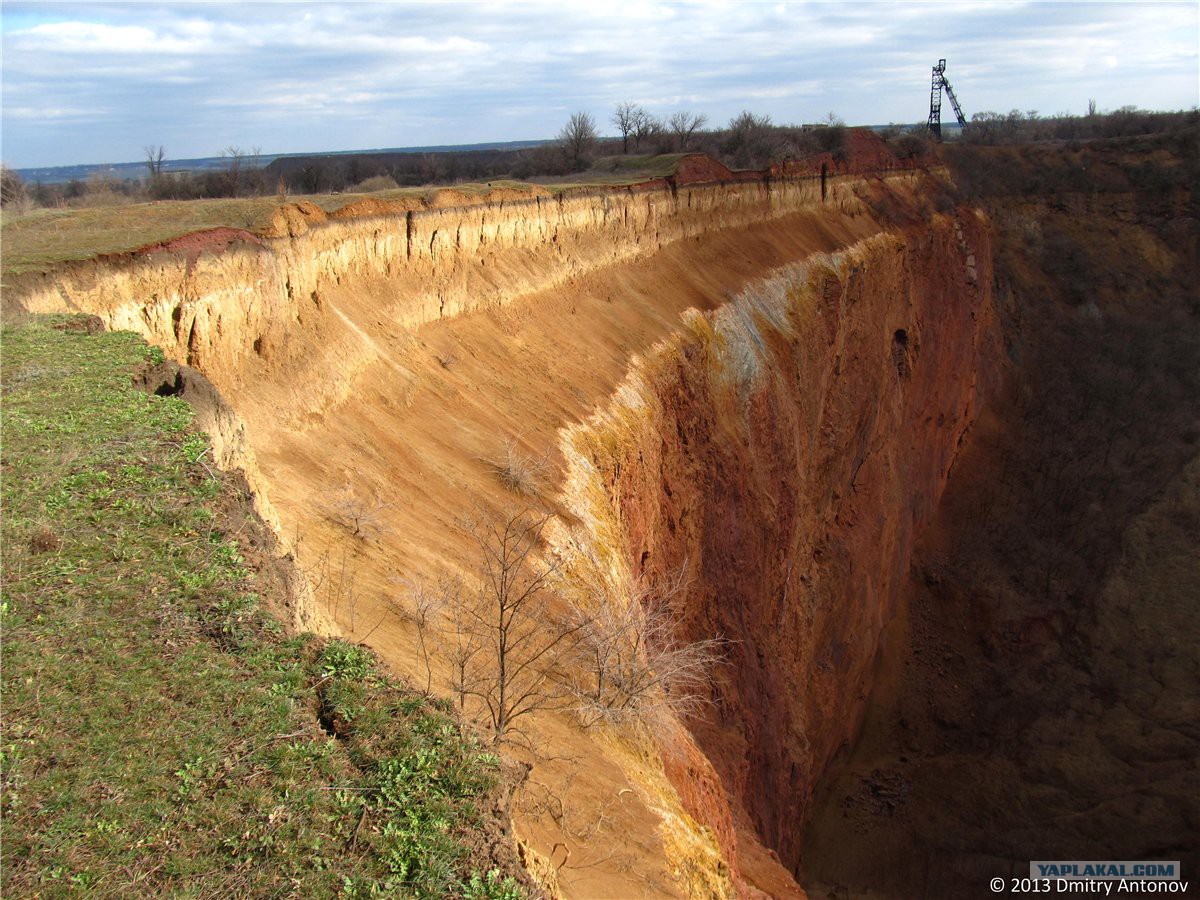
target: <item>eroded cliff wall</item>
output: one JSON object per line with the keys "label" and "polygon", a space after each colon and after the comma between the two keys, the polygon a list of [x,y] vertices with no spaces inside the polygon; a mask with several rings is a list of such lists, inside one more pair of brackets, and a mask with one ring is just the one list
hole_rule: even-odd
{"label": "eroded cliff wall", "polygon": [[[109,329],[135,330],[173,359],[201,370],[239,411],[253,410],[263,401],[253,385],[266,379],[285,379],[297,387],[287,396],[286,412],[295,428],[343,402],[372,364],[394,357],[393,341],[429,322],[504,305],[519,297],[560,286],[598,268],[651,255],[673,243],[764,222],[818,206],[831,211],[854,205],[859,175],[832,179],[823,199],[821,179],[795,178],[745,184],[615,189],[600,193],[492,202],[331,221],[311,228],[301,222],[284,238],[236,242],[215,253],[184,247],[76,263],[39,276],[28,276],[6,294],[5,305],[36,313],[76,310],[99,315]],[[245,471],[258,499],[260,512],[280,528],[244,427],[225,410],[200,421],[214,436],[216,461]],[[393,375],[411,382],[411,373],[393,364]]]}
{"label": "eroded cliff wall", "polygon": [[805,845],[804,876],[816,893],[835,884],[842,896],[956,898],[980,896],[991,877],[1015,870],[1032,858],[1180,859],[1186,879],[1200,867],[1200,662],[1195,637],[1200,631],[1200,452],[1200,216],[1200,134],[1194,126],[1176,133],[1080,144],[945,148],[964,193],[986,209],[994,225],[996,305],[1011,365],[971,434],[937,514],[914,549],[912,576],[861,738],[851,754],[837,762],[819,796]]}
{"label": "eroded cliff wall", "polygon": [[668,584],[682,571],[690,583],[674,608],[685,641],[722,636],[729,640],[726,665],[717,668],[713,708],[688,722],[731,804],[722,809],[721,793],[696,785],[694,760],[667,747],[668,770],[694,816],[711,826],[730,850],[738,828],[752,827],[793,871],[813,785],[834,752],[854,736],[871,683],[873,661],[905,580],[914,539],[934,511],[959,446],[976,413],[976,384],[1000,365],[992,310],[989,231],[983,219],[967,211],[873,237],[834,255],[811,258],[745,290],[735,301],[708,315],[693,314],[682,333],[641,363],[613,404],[567,436],[574,462],[570,489],[586,533],[576,538],[608,576],[632,584]]}
{"label": "eroded cliff wall", "polygon": [[[531,500],[559,513],[549,554],[584,562],[617,599],[683,570],[692,584],[674,610],[684,640],[721,635],[730,641],[708,711],[649,748],[640,738],[584,735],[564,716],[537,725],[554,761],[539,760],[532,785],[604,814],[575,829],[517,803],[518,827],[535,855],[573,861],[557,869],[557,883],[570,896],[693,896],[762,889],[777,896],[800,895],[790,876],[813,782],[856,727],[913,540],[937,502],[959,442],[973,417],[976,380],[994,365],[987,222],[965,209],[934,213],[927,201],[938,180],[922,172],[880,180],[854,176],[808,179],[533,200],[343,221],[223,253],[160,253],[115,263],[83,264],[25,288],[22,304],[31,311],[86,310],[113,327],[133,329],[211,378],[228,404],[213,420],[218,461],[245,469],[261,505],[315,588],[303,619],[370,643],[403,672],[420,666],[413,625],[395,612],[400,584],[446,572],[470,575],[473,545],[457,525],[466,511],[503,509],[515,500],[496,479],[496,461],[507,444],[546,461],[545,479]],[[346,526],[348,508],[369,514],[370,528]]]}
{"label": "eroded cliff wall", "polygon": [[[19,303],[28,312],[46,312],[75,307],[100,315],[110,327],[136,330],[177,358],[206,369],[213,377],[234,373],[250,355],[287,361],[302,331],[327,330],[322,299],[344,286],[379,294],[380,313],[402,328],[509,302],[514,297],[549,288],[596,268],[653,254],[667,244],[711,232],[769,220],[822,203],[820,178],[796,178],[746,184],[616,189],[600,193],[501,201],[468,206],[419,210],[397,215],[334,220],[283,238],[235,244],[221,254],[165,250],[118,260],[80,263],[21,284]],[[832,179],[824,207],[835,209],[852,202],[858,175]]]}

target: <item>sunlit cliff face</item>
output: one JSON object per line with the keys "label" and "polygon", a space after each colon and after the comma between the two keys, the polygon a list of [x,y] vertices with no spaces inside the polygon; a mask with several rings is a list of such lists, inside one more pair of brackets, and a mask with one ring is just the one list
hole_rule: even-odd
{"label": "sunlit cliff face", "polygon": [[[448,572],[472,578],[472,543],[458,525],[465,511],[534,503],[554,514],[544,555],[561,561],[576,590],[597,585],[613,603],[682,576],[688,586],[670,599],[679,640],[724,639],[726,660],[713,670],[709,702],[696,715],[643,727],[584,731],[566,714],[540,717],[530,786],[605,814],[586,825],[516,797],[515,825],[530,867],[571,896],[802,895],[792,878],[813,789],[832,756],[857,734],[885,627],[894,615],[915,539],[930,518],[976,410],[979,384],[997,378],[999,354],[992,310],[989,225],[968,208],[930,209],[938,179],[910,172],[884,181],[851,176],[791,180],[499,202],[332,222],[222,254],[157,254],[116,264],[89,264],[27,287],[22,302],[36,312],[71,306],[97,313],[112,327],[132,328],[211,379],[224,398],[201,412],[221,464],[245,469],[260,510],[274,525],[308,585],[296,608],[297,623],[365,640],[403,673],[420,667],[413,625],[394,613],[398,583]],[[495,456],[510,442],[547,461],[547,479],[535,497],[516,498],[496,477]],[[340,525],[335,506],[346,495],[377,505],[374,527],[362,535]],[[350,591],[317,574],[333,559],[354,575]]]}
{"label": "sunlit cliff face", "polygon": [[724,791],[708,790],[692,778],[696,765],[667,746],[668,772],[693,816],[712,827],[732,857],[739,829],[755,833],[794,870],[813,785],[833,754],[856,735],[882,635],[906,581],[913,541],[934,510],[977,406],[977,384],[998,377],[999,352],[991,301],[987,223],[970,213],[878,235],[834,255],[813,257],[747,289],[713,314],[690,316],[684,329],[635,368],[611,404],[567,434],[574,474],[569,482],[582,537],[596,560],[631,582],[668,582],[683,570],[691,587],[675,605],[681,632],[693,640],[720,634],[730,641],[727,662],[716,672],[712,706],[687,722]]}

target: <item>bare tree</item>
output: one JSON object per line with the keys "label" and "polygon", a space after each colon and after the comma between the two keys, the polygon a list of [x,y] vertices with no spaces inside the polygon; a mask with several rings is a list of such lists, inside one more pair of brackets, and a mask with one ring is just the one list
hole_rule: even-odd
{"label": "bare tree", "polygon": [[720,637],[691,642],[680,641],[671,605],[687,591],[686,563],[665,583],[656,588],[644,587],[625,599],[601,596],[597,608],[577,614],[581,632],[574,692],[578,700],[577,711],[585,727],[600,721],[619,722],[650,716],[663,709],[686,715],[710,700],[714,667],[721,661],[727,641]]}
{"label": "bare tree", "polygon": [[262,176],[260,164],[261,156],[261,148],[256,146],[247,151],[235,145],[230,145],[221,153],[221,157],[226,159],[225,176],[229,196],[238,197],[245,189],[255,194],[261,187],[260,181]]}
{"label": "bare tree", "polygon": [[626,101],[617,105],[611,120],[620,132],[623,143],[623,154],[629,154],[629,138],[634,133],[639,115],[644,115],[644,110],[636,104]]}
{"label": "bare tree", "polygon": [[221,156],[227,160],[226,167],[226,179],[230,196],[237,197],[241,189],[242,170],[246,154],[240,147],[232,145],[222,151]]}
{"label": "bare tree", "polygon": [[163,164],[165,156],[165,147],[162,145],[156,145],[151,144],[144,147],[144,151],[149,178],[152,181],[161,176]]}
{"label": "bare tree", "polygon": [[525,510],[491,521],[474,523],[469,527],[480,549],[482,584],[476,597],[458,597],[458,632],[453,635],[458,659],[456,689],[463,704],[469,696],[479,702],[498,742],[505,739],[523,716],[536,711],[560,706],[566,692],[558,673],[559,665],[577,643],[584,625],[583,621],[563,622],[553,614],[550,604],[550,580],[558,570],[558,564],[539,562],[535,557],[548,516]]}
{"label": "bare tree", "polygon": [[586,168],[587,160],[597,141],[597,132],[594,118],[588,112],[578,112],[573,114],[558,135],[558,142],[569,164],[577,171]]}
{"label": "bare tree", "polygon": [[707,117],[702,114],[691,114],[690,112],[681,110],[672,114],[668,121],[667,126],[669,130],[674,137],[676,149],[681,152],[686,151],[694,133],[707,122]]}
{"label": "bare tree", "polygon": [[643,141],[662,132],[663,126],[661,122],[639,106],[637,115],[633,126],[632,135],[636,152],[640,152]]}

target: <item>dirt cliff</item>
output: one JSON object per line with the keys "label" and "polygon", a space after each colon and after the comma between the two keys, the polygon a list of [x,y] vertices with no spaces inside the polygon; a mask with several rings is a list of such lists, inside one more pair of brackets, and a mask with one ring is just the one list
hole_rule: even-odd
{"label": "dirt cliff", "polygon": [[929,520],[977,407],[977,383],[996,377],[989,225],[971,209],[930,202],[945,192],[940,176],[911,171],[882,179],[854,174],[647,189],[409,211],[318,223],[263,242],[233,242],[220,254],[176,247],[121,262],[82,264],[25,286],[20,302],[30,311],[87,309],[113,328],[132,328],[208,377],[225,398],[213,434],[217,461],[245,468],[259,503],[310,585],[300,622],[369,643],[401,671],[422,676],[416,631],[399,609],[405,583],[446,573],[471,577],[474,547],[459,525],[465,512],[503,510],[515,501],[496,472],[506,448],[546,461],[532,500],[558,513],[546,553],[574,561],[576,572],[603,580],[615,598],[683,569],[691,580],[674,609],[683,639],[721,635],[730,642],[707,713],[656,729],[581,731],[566,714],[538,718],[534,767],[513,808],[528,861],[567,896],[803,895],[792,879],[813,787],[832,755],[855,734],[916,536]]}
{"label": "dirt cliff", "polygon": [[727,661],[718,674],[712,709],[687,723],[723,790],[697,790],[693,764],[682,761],[667,767],[690,813],[713,829],[728,857],[736,860],[736,833],[757,835],[794,871],[813,786],[834,753],[854,738],[871,687],[879,644],[904,589],[914,540],[929,521],[976,410],[976,382],[997,377],[1001,357],[991,308],[988,225],[973,213],[964,212],[872,237],[832,256],[817,256],[748,288],[731,303],[708,315],[691,315],[684,330],[640,364],[611,405],[570,434],[571,491],[592,559],[613,577],[651,585],[687,575],[691,587],[674,609],[686,640],[722,635],[730,641]]}

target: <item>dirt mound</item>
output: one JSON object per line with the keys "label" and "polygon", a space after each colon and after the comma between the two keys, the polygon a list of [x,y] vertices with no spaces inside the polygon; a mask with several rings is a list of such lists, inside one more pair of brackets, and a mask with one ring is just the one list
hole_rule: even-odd
{"label": "dirt mound", "polygon": [[553,194],[545,187],[534,183],[524,187],[492,187],[483,197],[488,202],[495,202],[511,200],[526,200],[538,197],[549,197]]}
{"label": "dirt mound", "polygon": [[481,195],[470,195],[454,189],[439,189],[430,193],[428,201],[428,208],[438,209],[476,205],[486,202]]}
{"label": "dirt mound", "polygon": [[276,209],[271,218],[270,223],[259,231],[264,237],[275,238],[301,235],[307,232],[312,225],[325,222],[328,217],[324,211],[312,202],[303,200],[296,203],[285,204]]}
{"label": "dirt mound", "polygon": [[831,174],[870,173],[904,169],[914,169],[922,167],[917,158],[900,159],[889,146],[876,132],[863,128],[844,129],[841,147],[835,151],[818,154],[801,160],[789,159],[773,165],[767,170],[772,177],[791,177],[814,176],[825,172]]}
{"label": "dirt mound", "polygon": [[159,252],[179,252],[198,253],[202,251],[221,252],[227,249],[232,243],[243,242],[261,245],[262,241],[253,233],[243,229],[223,226],[189,233],[175,238],[143,246],[132,252],[137,255]]}
{"label": "dirt mound", "polygon": [[733,173],[729,168],[704,154],[689,154],[679,161],[675,174],[676,184],[686,184],[727,181],[732,179]]}
{"label": "dirt mound", "polygon": [[427,209],[439,209],[459,207],[551,196],[551,192],[539,185],[529,185],[528,188],[508,187],[497,187],[476,193],[449,188],[436,189],[426,197],[416,195],[392,198],[364,197],[351,202],[328,215],[330,219],[340,220],[393,215]]}
{"label": "dirt mound", "polygon": [[424,209],[426,205],[422,197],[416,196],[388,198],[365,197],[351,202],[329,214],[328,218],[336,220],[389,216]]}

